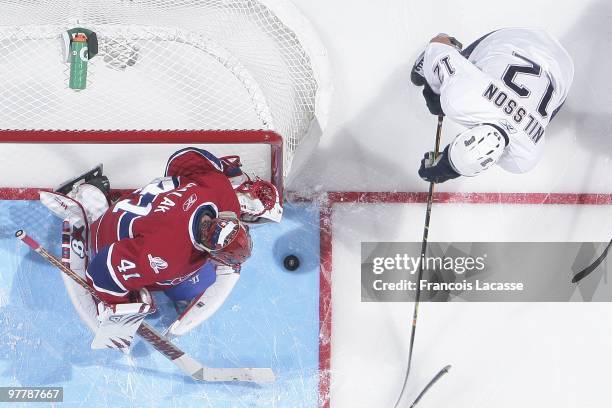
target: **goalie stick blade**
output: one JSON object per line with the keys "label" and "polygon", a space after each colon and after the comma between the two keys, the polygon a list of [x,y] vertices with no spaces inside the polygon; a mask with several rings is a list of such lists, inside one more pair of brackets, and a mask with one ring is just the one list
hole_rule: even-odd
{"label": "goalie stick blade", "polygon": [[270,368],[213,368],[204,366],[192,358],[185,354],[173,360],[173,363],[184,372],[189,374],[194,379],[198,381],[213,382],[243,382],[266,383],[275,381],[275,376],[273,372]]}
{"label": "goalie stick blade", "polygon": [[210,368],[204,367],[192,375],[192,378],[200,381],[213,382],[243,382],[266,383],[274,382],[275,378],[273,371],[269,368]]}
{"label": "goalie stick blade", "polygon": [[571,282],[576,283],[583,279],[595,270],[605,259],[612,244],[612,240],[611,240],[601,255],[590,265],[578,273],[574,276]]}

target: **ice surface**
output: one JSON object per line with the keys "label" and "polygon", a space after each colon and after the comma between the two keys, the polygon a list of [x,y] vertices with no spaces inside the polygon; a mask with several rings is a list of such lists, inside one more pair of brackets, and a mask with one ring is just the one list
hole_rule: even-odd
{"label": "ice surface", "polygon": [[[416,172],[423,153],[433,147],[436,121],[426,110],[420,92],[409,83],[409,70],[415,58],[435,32],[447,32],[467,43],[496,28],[512,26],[542,26],[560,39],[575,60],[576,76],[566,105],[547,130],[546,154],[537,168],[526,175],[511,175],[497,169],[476,178],[455,180],[438,187],[442,191],[611,193],[612,89],[609,79],[612,56],[612,3],[606,0],[518,0],[503,6],[493,1],[292,0],[315,26],[328,50],[334,74],[335,93],[327,129],[314,156],[296,180],[295,187],[303,191],[427,191]],[[179,340],[179,344],[203,362],[214,366],[271,365],[280,377],[273,386],[195,384],[183,378],[170,363],[142,343],[136,345],[133,358],[88,350],[89,334],[81,326],[62,290],[60,278],[12,238],[13,228],[25,226],[43,242],[52,243],[58,232],[29,223],[31,212],[44,221],[45,213],[36,203],[0,204],[0,378],[2,385],[65,385],[67,401],[125,406],[138,398],[144,406],[244,406],[317,407],[318,281],[318,219],[315,211],[291,206],[278,234],[256,229],[256,257],[261,256],[263,269],[246,269],[235,292],[221,311],[194,336]],[[421,408],[596,407],[609,406],[610,327],[609,304],[509,304],[427,303],[421,308],[409,397],[413,397],[442,366],[451,362],[453,368],[420,403]],[[395,402],[405,369],[412,304],[362,304],[359,300],[359,241],[421,241],[424,205],[336,205],[333,217],[333,315],[331,404],[333,408],[386,407]],[[434,205],[430,240],[446,241],[493,240],[540,241],[609,240],[612,216],[610,206],[486,205]],[[300,247],[309,256],[302,273],[293,276],[277,268],[283,253]],[[443,144],[461,129],[447,121],[444,126]]]}
{"label": "ice surface", "polygon": [[[277,382],[267,385],[228,383],[198,383],[187,378],[171,363],[141,340],[136,343],[130,356],[111,350],[90,350],[92,335],[80,321],[67,296],[58,271],[12,236],[16,229],[23,228],[56,254],[59,250],[60,224],[38,201],[0,201],[0,386],[63,386],[66,406],[229,407],[309,407],[317,405],[318,363],[318,211],[303,205],[287,206],[283,224],[253,228],[254,252],[250,262],[242,269],[241,278],[234,291],[219,312],[193,332],[175,340],[181,348],[203,364],[215,367],[271,367],[277,375]],[[155,296],[161,309],[150,321],[157,327],[166,328],[177,314],[163,293]],[[282,269],[282,258],[289,253],[296,253],[302,260],[301,268],[293,273]]]}
{"label": "ice surface", "polygon": [[[437,187],[437,191],[475,192],[612,193],[612,90],[608,68],[612,63],[612,3],[605,0],[569,1],[519,0],[503,5],[493,1],[444,1],[294,0],[312,22],[328,48],[334,74],[335,96],[327,129],[312,160],[299,177],[303,190],[344,191],[427,191],[427,186],[416,174],[423,152],[433,148],[436,121],[426,109],[421,94],[409,81],[410,67],[429,39],[438,32],[450,33],[466,44],[499,27],[541,27],[557,37],[574,58],[576,71],[573,86],[565,106],[546,131],[546,153],[537,168],[525,175],[510,175],[497,168],[479,177],[454,180]],[[455,366],[418,405],[422,407],[598,407],[610,405],[606,369],[612,361],[606,339],[612,335],[608,321],[609,304],[448,304],[425,304],[421,308],[409,397],[413,397],[445,363]],[[398,395],[404,374],[413,304],[360,303],[359,248],[360,241],[421,241],[425,205],[376,205],[338,204],[333,213],[332,375],[331,404],[332,408],[391,407]],[[572,206],[434,205],[430,240],[552,241],[609,240],[612,229],[611,206]],[[445,121],[442,140],[445,145],[462,128]]]}
{"label": "ice surface", "polygon": [[[432,377],[448,363],[454,367],[419,403],[421,408],[526,407],[601,407],[609,401],[607,369],[612,363],[612,351],[607,343],[612,336],[612,326],[606,323],[611,308],[610,303],[471,303],[457,301],[449,303],[422,303],[420,307],[412,370],[405,401],[412,401]],[[413,303],[361,303],[360,298],[360,241],[400,241],[421,242],[425,204],[341,204],[334,208],[332,296],[332,372],[331,407],[356,408],[392,406],[399,395],[406,367]],[[433,204],[429,241],[450,242],[498,241],[538,241],[609,241],[612,222],[610,206]],[[600,273],[590,277],[608,286],[608,276]],[[572,272],[570,266],[557,272],[571,277]],[[573,296],[581,299],[581,291],[577,289]]]}
{"label": "ice surface", "polygon": [[[310,164],[299,177],[303,188],[316,188],[329,191],[426,191],[427,187],[418,177],[417,171],[423,152],[433,149],[437,120],[427,111],[420,91],[411,84],[409,74],[413,61],[437,32],[451,33],[466,45],[484,34],[502,27],[541,27],[557,37],[573,57],[576,71],[573,86],[565,106],[546,131],[546,152],[538,167],[527,175],[512,175],[497,169],[476,178],[464,178],[440,186],[440,191],[585,192],[612,192],[611,162],[612,148],[612,88],[609,78],[612,61],[612,26],[608,23],[612,17],[612,3],[606,0],[565,0],[561,3],[544,0],[517,0],[502,9],[499,2],[482,0],[459,1],[353,0],[294,0],[302,12],[312,21],[328,50],[333,70],[335,91],[327,129]],[[442,141],[445,145],[462,128],[445,121]]]}

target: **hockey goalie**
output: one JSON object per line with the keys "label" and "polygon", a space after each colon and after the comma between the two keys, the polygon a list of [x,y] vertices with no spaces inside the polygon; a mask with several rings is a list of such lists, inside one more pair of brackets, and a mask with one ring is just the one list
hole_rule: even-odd
{"label": "hockey goalie", "polygon": [[101,166],[64,184],[54,191],[40,193],[41,202],[63,220],[62,261],[86,280],[104,302],[96,302],[86,291],[64,275],[64,282],[73,304],[82,319],[95,334],[91,348],[116,348],[129,351],[135,333],[146,316],[155,312],[152,291],[163,291],[177,306],[178,316],[165,333],[172,336],[184,335],[212,316],[226,300],[239,279],[241,266],[251,255],[252,244],[248,224],[270,221],[279,222],[282,216],[281,199],[275,185],[257,178],[252,178],[242,171],[239,156],[216,157],[208,151],[195,148],[185,148],[173,154],[168,160],[164,176],[116,200],[111,201],[109,180],[103,174]]}

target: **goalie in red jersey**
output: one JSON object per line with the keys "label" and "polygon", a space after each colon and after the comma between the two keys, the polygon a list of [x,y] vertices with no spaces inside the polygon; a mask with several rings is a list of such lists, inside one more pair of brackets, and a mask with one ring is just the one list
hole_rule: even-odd
{"label": "goalie in red jersey", "polygon": [[258,179],[252,180],[240,170],[239,158],[235,156],[219,159],[207,151],[195,148],[185,148],[173,154],[168,161],[165,175],[109,205],[109,184],[100,167],[58,188],[56,192],[41,193],[42,202],[70,226],[70,244],[65,246],[64,257],[73,269],[82,274],[105,302],[96,305],[97,313],[96,320],[87,322],[96,335],[91,348],[128,348],[137,329],[147,314],[155,311],[151,291],[164,291],[172,299],[183,303],[186,307],[167,331],[172,335],[182,335],[199,325],[218,310],[237,283],[241,266],[251,255],[252,243],[246,222],[279,221],[282,214],[279,193],[272,184]]}

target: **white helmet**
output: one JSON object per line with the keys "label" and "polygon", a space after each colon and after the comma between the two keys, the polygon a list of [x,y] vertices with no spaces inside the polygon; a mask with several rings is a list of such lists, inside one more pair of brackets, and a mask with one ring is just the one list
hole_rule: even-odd
{"label": "white helmet", "polygon": [[240,220],[247,223],[262,223],[270,221],[276,222],[280,222],[282,217],[283,211],[278,190],[272,183],[263,180],[259,178],[251,179],[245,174],[246,180],[236,187],[235,191],[240,204]]}
{"label": "white helmet", "polygon": [[464,176],[474,176],[486,170],[496,163],[503,153],[508,142],[506,134],[499,127],[489,124],[480,124],[458,135],[449,146],[449,159],[452,166],[458,173]]}

